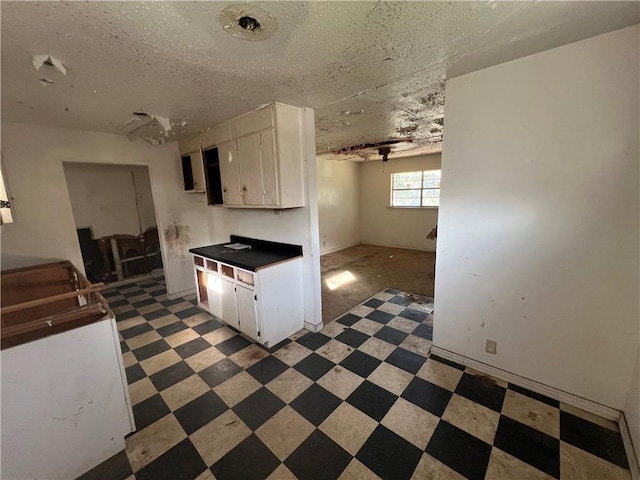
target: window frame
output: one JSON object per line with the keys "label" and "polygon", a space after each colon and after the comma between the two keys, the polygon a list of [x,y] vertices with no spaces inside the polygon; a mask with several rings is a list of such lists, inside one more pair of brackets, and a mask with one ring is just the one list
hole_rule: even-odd
{"label": "window frame", "polygon": [[[439,171],[441,175],[441,169],[428,169],[416,171],[406,171],[392,172],[390,175],[390,191],[389,208],[412,209],[438,209],[440,205],[440,194],[441,186],[425,188],[424,185],[424,174],[427,172]],[[419,197],[420,201],[420,205],[412,206],[398,205],[394,205],[394,191],[419,191],[420,193]],[[400,174],[415,174],[417,173],[421,173],[420,182],[420,188],[394,188],[394,176]],[[423,194],[425,190],[438,190],[438,205],[422,205],[423,199]]]}

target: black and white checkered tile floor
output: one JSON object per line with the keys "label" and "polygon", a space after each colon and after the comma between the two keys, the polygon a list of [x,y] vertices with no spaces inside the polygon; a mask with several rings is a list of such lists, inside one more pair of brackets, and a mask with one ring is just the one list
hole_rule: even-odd
{"label": "black and white checkered tile floor", "polygon": [[196,307],[193,296],[168,301],[162,277],[103,292],[116,313],[137,431],[126,439],[127,449],[86,474],[83,479],[284,479],[405,479],[458,478],[483,479],[559,478],[630,479],[630,475],[621,437],[616,424],[498,379],[491,378],[445,360],[429,356],[432,335],[431,300],[388,288],[317,333],[302,332],[268,350],[251,342]]}

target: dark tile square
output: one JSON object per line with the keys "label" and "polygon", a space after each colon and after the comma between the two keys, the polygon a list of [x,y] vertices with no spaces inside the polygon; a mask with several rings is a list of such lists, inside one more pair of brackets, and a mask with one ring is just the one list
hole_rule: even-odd
{"label": "dark tile square", "polygon": [[559,408],[559,401],[546,396],[516,385],[511,383],[508,384],[508,389],[529,397],[536,400],[546,404],[555,408]]}
{"label": "dark tile square", "polygon": [[189,435],[219,416],[227,410],[228,406],[212,391],[209,391],[176,410],[174,414],[177,419],[187,434]]}
{"label": "dark tile square", "polygon": [[136,480],[158,480],[162,479],[181,480],[190,480],[196,478],[207,469],[207,466],[190,440],[186,438],[136,473],[135,476]]}
{"label": "dark tile square", "polygon": [[590,453],[617,465],[628,470],[629,465],[620,433],[609,429],[563,411],[560,411],[560,439]]}
{"label": "dark tile square", "polygon": [[314,383],[295,399],[290,404],[291,407],[316,426],[318,426],[342,403],[341,399],[317,384]]}
{"label": "dark tile square", "polygon": [[463,370],[463,372],[466,368],[464,365],[451,361],[435,355],[430,355],[429,358],[430,360],[434,360],[444,364],[450,366],[459,370]]}
{"label": "dark tile square", "polygon": [[257,362],[246,370],[251,375],[264,385],[272,380],[289,368],[288,365],[277,358],[270,355]]}
{"label": "dark tile square", "polygon": [[78,478],[77,480],[102,480],[106,479],[119,480],[124,480],[133,473],[127,456],[124,450],[114,455]]}
{"label": "dark tile square", "polygon": [[309,349],[315,351],[332,339],[320,333],[314,333],[310,332],[301,337],[295,341]]}
{"label": "dark tile square", "polygon": [[326,374],[330,370],[336,365],[329,360],[319,355],[314,352],[309,355],[292,367],[312,380],[316,381]]}
{"label": "dark tile square", "polygon": [[194,299],[189,300],[189,304],[190,303],[195,306],[199,303],[198,302],[197,298],[192,298]]}
{"label": "dark tile square", "polygon": [[282,348],[292,342],[289,338],[285,339],[279,343],[271,347],[267,348],[263,347],[266,351],[270,353],[274,353]]}
{"label": "dark tile square", "polygon": [[138,289],[136,290],[124,293],[122,293],[123,296],[128,298],[133,297],[147,293],[145,291],[141,289]]}
{"label": "dark tile square", "polygon": [[407,308],[401,312],[398,316],[408,319],[413,320],[417,322],[422,322],[427,317],[428,313],[418,310],[410,308]]}
{"label": "dark tile square", "polygon": [[177,383],[194,374],[194,372],[186,362],[182,361],[149,376],[150,379],[159,392]]}
{"label": "dark tile square", "polygon": [[129,385],[147,376],[145,372],[139,364],[135,364],[125,369],[126,377],[127,377],[127,381]]}
{"label": "dark tile square", "polygon": [[152,287],[161,285],[159,282],[155,281],[151,281],[147,282],[138,284],[139,287],[144,289],[148,289]]}
{"label": "dark tile square", "polygon": [[370,336],[356,330],[348,328],[334,338],[340,341],[355,348],[357,348],[370,338]]}
{"label": "dark tile square", "polygon": [[343,360],[340,365],[357,374],[366,379],[382,362],[378,359],[371,356],[360,351],[356,350]]}
{"label": "dark tile square", "polygon": [[148,293],[153,296],[156,297],[166,294],[167,292],[166,288],[161,288],[161,289],[150,291]]}
{"label": "dark tile square", "polygon": [[364,317],[385,325],[392,320],[392,319],[396,317],[392,314],[379,310],[375,310]]}
{"label": "dark tile square", "polygon": [[[137,325],[133,327],[120,331],[122,338],[126,340],[142,334],[147,332],[153,330],[153,327],[147,323],[142,323],[144,324]],[[127,313],[129,312],[124,312]]]}
{"label": "dark tile square", "polygon": [[130,349],[127,344],[126,341],[121,341],[120,344],[121,351],[122,353],[126,353],[126,352],[130,351]]}
{"label": "dark tile square", "polygon": [[390,293],[388,294],[396,295],[400,293],[400,290],[392,288],[388,288],[383,291],[386,293]]}
{"label": "dark tile square", "polygon": [[373,308],[377,308],[385,303],[384,301],[374,298],[371,299],[364,303],[364,305]]}
{"label": "dark tile square", "polygon": [[374,384],[365,380],[346,400],[348,403],[357,408],[375,420],[379,422],[381,421],[398,398],[397,396]]}
{"label": "dark tile square", "polygon": [[559,440],[530,427],[504,416],[501,416],[494,441],[494,446],[554,477],[559,479],[560,471],[560,444]]}
{"label": "dark tile square", "polygon": [[455,392],[477,403],[500,413],[503,405],[506,389],[496,384],[490,377],[479,375],[473,375],[464,373],[457,386]]}
{"label": "dark tile square", "polygon": [[450,399],[453,394],[449,391],[436,385],[422,379],[415,377],[410,383],[402,394],[403,398],[428,411],[439,417],[443,414]]}
{"label": "dark tile square", "polygon": [[251,430],[255,430],[276,414],[286,405],[283,401],[264,387],[262,387],[251,395],[233,407],[233,411],[238,415]]}
{"label": "dark tile square", "polygon": [[183,302],[184,301],[182,297],[177,297],[179,298],[172,299],[168,299],[160,302],[162,305],[166,307],[178,304]]}
{"label": "dark tile square", "polygon": [[158,302],[153,298],[149,298],[151,299],[146,299],[136,302],[132,304],[136,309],[153,304]]}
{"label": "dark tile square", "polygon": [[382,425],[378,425],[377,427],[358,452],[356,458],[376,474],[384,479],[410,479],[416,467],[422,456],[422,451],[415,446]]}
{"label": "dark tile square", "polygon": [[120,295],[120,291],[118,290],[106,290],[101,292],[102,296],[106,298],[114,297]]}
{"label": "dark tile square", "polygon": [[416,327],[411,334],[431,341],[433,340],[433,326],[422,323]]}
{"label": "dark tile square", "polygon": [[363,318],[352,314],[348,313],[336,320],[337,322],[347,326],[351,326]]}
{"label": "dark tile square", "polygon": [[132,407],[137,431],[140,431],[161,418],[170,413],[170,409],[159,394],[157,394],[137,404]]}
{"label": "dark tile square", "polygon": [[418,372],[427,359],[422,356],[401,348],[397,348],[385,359],[385,363],[389,363],[410,373],[415,374]]}
{"label": "dark tile square", "polygon": [[[203,313],[201,309],[195,306],[188,308],[175,313],[176,316],[182,320],[200,313]],[[194,301],[197,303],[197,300]]]}
{"label": "dark tile square", "polygon": [[228,356],[229,356],[245,348],[252,343],[241,335],[237,335],[219,343],[215,346],[219,351]]}
{"label": "dark tile square", "polygon": [[492,449],[491,445],[484,442],[445,421],[441,420],[438,424],[426,448],[426,453],[432,456],[467,478],[473,480],[482,480],[485,475]]}
{"label": "dark tile square", "polygon": [[115,308],[121,306],[128,305],[129,303],[129,301],[125,299],[120,299],[122,300],[119,300],[108,302],[110,308]]}
{"label": "dark tile square", "polygon": [[146,359],[154,356],[165,351],[170,350],[171,347],[162,339],[160,340],[136,349],[132,351],[134,355],[139,362]]}
{"label": "dark tile square", "polygon": [[350,462],[352,458],[350,454],[319,430],[315,430],[284,462],[286,467],[300,480],[334,480],[338,478]]}
{"label": "dark tile square", "polygon": [[[136,309],[116,314],[116,321],[123,321],[140,315],[139,314]],[[146,324],[142,324],[132,328],[140,327]],[[123,336],[123,338],[127,338],[125,337]]]}
{"label": "dark tile square", "polygon": [[181,321],[177,321],[168,325],[158,328],[157,331],[162,337],[167,337],[179,332],[185,330],[189,327]]}
{"label": "dark tile square", "polygon": [[197,338],[193,340],[178,346],[173,349],[184,359],[196,354],[207,349],[212,346],[207,341],[202,338]]}
{"label": "dark tile square", "polygon": [[149,321],[152,320],[168,315],[171,313],[168,309],[164,308],[159,309],[142,315],[145,319]]}
{"label": "dark tile square", "polygon": [[374,336],[380,339],[397,346],[404,341],[408,335],[407,333],[403,332],[387,326],[385,326],[377,332]]}
{"label": "dark tile square", "polygon": [[195,326],[191,328],[195,331],[200,335],[204,335],[220,328],[223,326],[220,322],[214,319],[212,319]]}
{"label": "dark tile square", "polygon": [[212,388],[218,385],[242,371],[243,370],[230,360],[228,359],[224,359],[199,372],[198,375]]}
{"label": "dark tile square", "polygon": [[395,296],[388,301],[391,303],[404,306],[408,306],[413,302],[412,298],[406,296],[400,293]]}
{"label": "dark tile square", "polygon": [[280,464],[279,459],[258,438],[254,433],[244,440],[210,468],[216,478],[228,480],[259,480],[267,478]]}

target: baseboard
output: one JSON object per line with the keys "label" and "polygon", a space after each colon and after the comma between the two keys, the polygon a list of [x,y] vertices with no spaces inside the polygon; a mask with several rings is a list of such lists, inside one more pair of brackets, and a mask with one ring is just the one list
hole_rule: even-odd
{"label": "baseboard", "polygon": [[304,324],[304,328],[309,331],[312,332],[319,332],[324,326],[324,324],[322,323],[316,325],[309,323],[305,321]]}
{"label": "baseboard", "polygon": [[640,465],[633,444],[626,418],[623,411],[620,416],[618,423],[629,465],[631,474],[633,480],[640,480]]}
{"label": "baseboard", "polygon": [[433,345],[430,353],[441,357],[472,368],[481,372],[504,380],[535,392],[584,410],[612,421],[619,422],[621,415],[620,411],[561,390],[521,376],[455,353]]}
{"label": "baseboard", "polygon": [[431,252],[435,252],[435,248],[425,248],[401,245],[378,243],[363,241],[359,242],[363,245],[375,246],[393,248],[422,251]]}
{"label": "baseboard", "polygon": [[191,294],[195,294],[196,292],[195,286],[186,290],[178,292],[172,293],[167,293],[167,299],[172,300],[179,297],[183,297]]}
{"label": "baseboard", "polygon": [[358,241],[347,245],[341,246],[325,251],[321,252],[320,256],[326,255],[327,254],[334,253],[341,250],[355,246],[360,245],[361,241]]}

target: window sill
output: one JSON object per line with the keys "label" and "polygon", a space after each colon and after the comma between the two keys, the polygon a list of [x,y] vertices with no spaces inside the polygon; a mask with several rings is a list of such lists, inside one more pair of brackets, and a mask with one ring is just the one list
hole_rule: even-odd
{"label": "window sill", "polygon": [[440,206],[387,206],[388,209],[398,209],[419,210],[424,210],[422,209],[429,210],[433,210],[433,209],[437,210]]}

